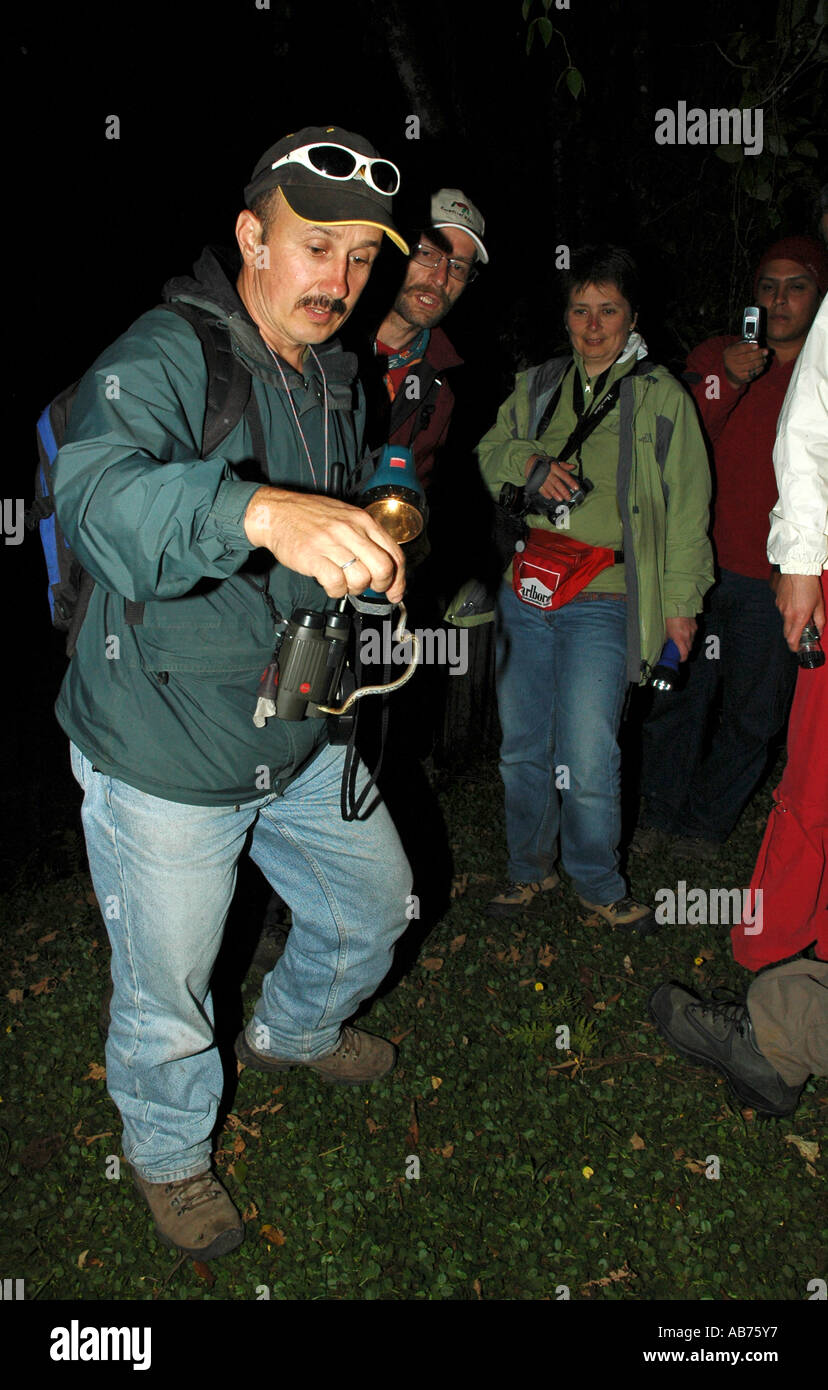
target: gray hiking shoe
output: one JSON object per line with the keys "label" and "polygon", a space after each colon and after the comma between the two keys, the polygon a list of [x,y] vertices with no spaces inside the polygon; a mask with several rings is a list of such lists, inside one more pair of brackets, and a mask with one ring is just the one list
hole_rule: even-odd
{"label": "gray hiking shoe", "polygon": [[651,1016],[672,1049],[688,1060],[717,1070],[727,1079],[739,1105],[748,1106],[771,1116],[788,1116],[795,1110],[802,1088],[789,1086],[758,1048],[746,1002],[727,991],[715,991],[712,999],[704,1000],[672,982],[658,987],[650,996],[649,1007]]}
{"label": "gray hiking shoe", "polygon": [[318,1073],[326,1082],[353,1085],[363,1084],[382,1078],[392,1071],[396,1063],[397,1048],[386,1040],[351,1027],[343,1027],[336,1050],[324,1057],[303,1061],[280,1058],[260,1052],[249,1043],[245,1030],[235,1040],[235,1055],[244,1065],[263,1072],[283,1072],[295,1067],[307,1068]]}
{"label": "gray hiking shoe", "polygon": [[135,1185],[147,1204],[153,1216],[158,1237],[164,1244],[178,1249],[193,1259],[209,1261],[236,1249],[244,1241],[244,1227],[239,1214],[218,1178],[209,1170],[182,1180],[165,1183],[153,1183],[144,1179],[133,1169]]}
{"label": "gray hiking shoe", "polygon": [[488,917],[506,917],[515,916],[530,909],[542,901],[543,895],[554,891],[560,884],[558,873],[554,871],[541,881],[510,883],[508,887],[489,902],[486,911]]}

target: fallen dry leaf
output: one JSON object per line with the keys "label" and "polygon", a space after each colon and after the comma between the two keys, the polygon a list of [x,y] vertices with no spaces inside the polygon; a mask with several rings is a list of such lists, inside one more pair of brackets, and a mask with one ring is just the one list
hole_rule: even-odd
{"label": "fallen dry leaf", "polygon": [[271,1245],[281,1246],[285,1244],[286,1238],[285,1234],[278,1228],[273,1227],[272,1225],[267,1224],[261,1227],[260,1235]]}
{"label": "fallen dry leaf", "polygon": [[260,1214],[257,1205],[252,1200],[249,1205],[242,1214],[242,1219],[245,1223],[256,1218]]}
{"label": "fallen dry leaf", "polygon": [[633,969],[631,959],[629,955],[625,955],[623,959],[623,964],[625,971],[628,975],[632,975],[635,973]]}
{"label": "fallen dry leaf", "polygon": [[370,1134],[376,1134],[381,1127],[374,1119],[369,1116],[366,1116],[366,1124]]}
{"label": "fallen dry leaf", "polygon": [[45,977],[30,987],[30,993],[35,996],[45,993],[52,992],[49,987],[54,984],[54,977]]}
{"label": "fallen dry leaf", "polygon": [[106,1077],[106,1067],[92,1061],[89,1065],[89,1071],[86,1076],[81,1079],[85,1080],[104,1080]]}
{"label": "fallen dry leaf", "polygon": [[452,880],[450,891],[450,897],[455,898],[464,895],[468,888],[469,881],[469,877],[468,873],[462,873]]}
{"label": "fallen dry leaf", "polygon": [[86,1260],[90,1250],[87,1248],[78,1255],[77,1266],[79,1269],[83,1269],[86,1264]]}
{"label": "fallen dry leaf", "polygon": [[464,933],[454,937],[450,944],[450,950],[452,954],[461,949],[465,943],[468,935]]}
{"label": "fallen dry leaf", "polygon": [[695,1174],[705,1174],[707,1171],[707,1164],[703,1161],[687,1158],[684,1163],[684,1167]]}
{"label": "fallen dry leaf", "polygon": [[227,1116],[224,1129],[234,1131],[241,1129],[255,1138],[261,1138],[261,1129],[258,1125],[249,1126],[243,1123],[237,1114],[230,1112]]}
{"label": "fallen dry leaf", "polygon": [[424,969],[433,972],[439,971],[442,967],[444,963],[444,959],[438,956],[425,957],[421,963]]}
{"label": "fallen dry leaf", "polygon": [[442,1085],[442,1078],[438,1076],[431,1076],[431,1084],[433,1089],[436,1090]]}
{"label": "fallen dry leaf", "polygon": [[629,1142],[633,1150],[643,1150],[646,1146],[645,1141],[636,1131],[632,1136]]}
{"label": "fallen dry leaf", "polygon": [[795,1147],[802,1158],[812,1163],[820,1157],[820,1150],[817,1141],[807,1141],[798,1136],[791,1134],[785,1135],[785,1142],[792,1144]]}
{"label": "fallen dry leaf", "polygon": [[477,1277],[473,1282],[472,1286],[477,1296],[478,1300],[482,1300],[482,1286],[480,1281]]}
{"label": "fallen dry leaf", "polygon": [[448,1158],[452,1157],[455,1150],[455,1146],[454,1143],[448,1143],[446,1146],[439,1150],[441,1156]]}
{"label": "fallen dry leaf", "polygon": [[419,1144],[420,1131],[419,1127],[416,1103],[413,1099],[411,1105],[411,1117],[408,1131],[408,1135],[411,1139],[412,1147],[416,1148]]}
{"label": "fallen dry leaf", "polygon": [[24,993],[22,989],[14,988],[7,992],[7,999],[13,1004],[17,1004],[22,1002],[24,997]]}
{"label": "fallen dry leaf", "polygon": [[542,967],[547,968],[557,959],[557,955],[553,950],[551,946],[547,944],[538,949],[538,962]]}
{"label": "fallen dry leaf", "polygon": [[407,1036],[414,1031],[414,1027],[395,1033],[389,1035],[389,1040],[392,1044],[397,1045]]}
{"label": "fallen dry leaf", "polygon": [[250,1111],[250,1116],[259,1113],[277,1114],[284,1106],[284,1102],[277,1102],[273,1103],[267,1103],[257,1106],[252,1107]]}
{"label": "fallen dry leaf", "polygon": [[628,1266],[626,1260],[620,1269],[614,1270],[610,1270],[608,1275],[597,1279],[591,1280],[581,1286],[584,1289],[597,1286],[601,1287],[605,1287],[615,1282],[636,1278],[637,1276]]}
{"label": "fallen dry leaf", "polygon": [[197,1277],[208,1285],[209,1289],[213,1287],[215,1283],[215,1275],[211,1270],[208,1264],[202,1261],[193,1261],[193,1270]]}
{"label": "fallen dry leaf", "polygon": [[36,939],[38,944],[45,944],[55,939],[58,934],[57,930],[54,930]]}

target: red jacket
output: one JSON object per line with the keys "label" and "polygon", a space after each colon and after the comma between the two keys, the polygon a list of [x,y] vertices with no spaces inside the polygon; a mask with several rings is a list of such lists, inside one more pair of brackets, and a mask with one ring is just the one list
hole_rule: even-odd
{"label": "red jacket", "polygon": [[[687,360],[687,380],[698,406],[713,452],[715,485],[713,536],[719,567],[750,577],[766,580],[771,572],[766,552],[770,512],[776,503],[777,489],[772,458],[777,422],[796,360],[782,365],[773,356],[767,370],[749,385],[736,390],[727,381],[723,358],[724,349],[741,339],[734,335],[710,338],[693,350]],[[716,383],[710,380],[716,377],[719,399],[715,398]]]}

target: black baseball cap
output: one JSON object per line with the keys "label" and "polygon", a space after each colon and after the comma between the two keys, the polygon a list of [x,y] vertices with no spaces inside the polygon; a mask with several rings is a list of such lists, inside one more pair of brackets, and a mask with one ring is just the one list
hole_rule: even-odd
{"label": "black baseball cap", "polygon": [[287,155],[310,145],[339,145],[369,160],[381,159],[378,153],[364,137],[335,126],[323,127],[308,127],[287,136],[273,145],[261,156],[243,193],[247,207],[258,195],[279,186],[291,210],[303,220],[319,225],[366,224],[383,230],[406,256],[410,248],[397,231],[391,216],[392,195],[382,193],[370,185],[357,169],[352,177],[333,179],[299,162],[272,166]]}

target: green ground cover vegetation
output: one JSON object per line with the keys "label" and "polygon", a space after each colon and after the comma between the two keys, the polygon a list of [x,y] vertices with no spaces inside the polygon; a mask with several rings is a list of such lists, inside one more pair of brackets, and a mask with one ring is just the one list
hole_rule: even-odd
{"label": "green ground cover vegetation", "polygon": [[[3,960],[0,1110],[3,1273],[26,1279],[26,1297],[58,1300],[143,1299],[461,1300],[570,1298],[584,1300],[805,1299],[807,1282],[821,1274],[825,1236],[824,1081],[811,1081],[793,1118],[768,1122],[736,1107],[718,1076],[675,1059],[648,1018],[647,995],[663,979],[676,978],[703,992],[717,984],[744,988],[747,977],[732,961],[727,928],[675,926],[646,941],[613,933],[581,910],[568,885],[547,907],[506,922],[487,919],[484,910],[505,869],[501,792],[494,759],[490,757],[440,777],[435,794],[453,849],[453,897],[432,925],[425,897],[406,957],[367,1013],[365,1027],[399,1041],[399,1064],[390,1079],[367,1088],[335,1088],[304,1071],[276,1078],[236,1068],[231,1039],[255,1001],[258,978],[226,954],[216,999],[228,1080],[217,1145],[217,1167],[247,1220],[244,1247],[207,1267],[179,1257],[157,1241],[123,1163],[119,1180],[106,1176],[120,1152],[118,1116],[107,1096],[97,1014],[109,968],[106,938],[74,829],[55,833],[53,861],[26,864],[2,902]],[[703,868],[674,858],[634,861],[634,888],[640,896],[665,885],[736,886],[747,884],[770,801],[768,788],[754,798],[721,860]],[[719,1157],[719,1179],[707,1177],[710,1155]]]}

